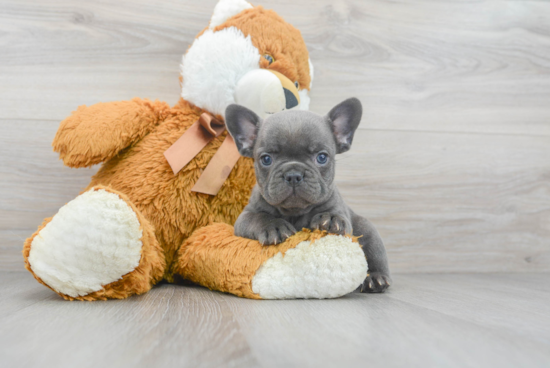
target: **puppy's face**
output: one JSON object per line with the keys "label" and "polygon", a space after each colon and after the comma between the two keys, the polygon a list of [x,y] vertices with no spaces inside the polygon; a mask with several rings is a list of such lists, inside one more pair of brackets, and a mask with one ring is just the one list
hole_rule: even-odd
{"label": "puppy's face", "polygon": [[272,205],[288,211],[298,211],[311,205],[326,201],[331,194],[334,176],[334,157],[336,153],[336,147],[332,133],[328,125],[321,116],[302,111],[288,111],[270,116],[261,124],[253,153],[257,182],[261,192],[266,201]]}
{"label": "puppy's face", "polygon": [[360,102],[356,99],[349,99],[336,106],[325,117],[306,111],[286,111],[272,115],[263,121],[251,111],[239,105],[230,105],[226,111],[226,125],[242,155],[254,158],[257,183],[262,195],[267,202],[289,215],[298,214],[317,204],[325,202],[332,195],[335,169],[335,154],[349,150],[353,138],[353,134],[361,118],[362,111]]}

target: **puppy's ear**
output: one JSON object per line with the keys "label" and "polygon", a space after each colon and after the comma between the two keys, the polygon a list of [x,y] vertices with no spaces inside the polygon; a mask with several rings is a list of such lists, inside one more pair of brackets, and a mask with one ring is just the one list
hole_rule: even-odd
{"label": "puppy's ear", "polygon": [[360,101],[356,98],[349,98],[336,106],[328,113],[327,117],[331,125],[337,148],[337,153],[342,153],[349,150],[353,139],[354,133],[361,120],[362,112],[362,106]]}
{"label": "puppy's ear", "polygon": [[232,104],[226,108],[225,115],[225,123],[228,130],[235,142],[239,151],[242,156],[251,157],[253,156],[253,149],[257,136],[259,125],[261,119],[252,111],[240,105]]}

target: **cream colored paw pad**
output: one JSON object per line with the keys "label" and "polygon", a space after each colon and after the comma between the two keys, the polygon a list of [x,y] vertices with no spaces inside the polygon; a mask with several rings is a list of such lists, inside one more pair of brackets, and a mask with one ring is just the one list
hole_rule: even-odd
{"label": "cream colored paw pad", "polygon": [[279,253],[265,262],[256,273],[252,281],[252,291],[264,299],[315,298],[319,299],[340,297],[353,291],[363,282],[367,275],[367,263],[363,252],[359,245],[347,237],[335,235],[328,235],[314,242],[306,241],[300,243],[294,248],[287,251],[284,256]]}
{"label": "cream colored paw pad", "polygon": [[132,271],[139,265],[142,245],[142,231],[136,214],[128,204],[117,195],[103,190],[87,191],[61,208],[49,223],[33,239],[28,260],[33,272],[45,283],[58,292],[74,297],[83,296],[102,289],[104,285],[120,280],[122,276]]}

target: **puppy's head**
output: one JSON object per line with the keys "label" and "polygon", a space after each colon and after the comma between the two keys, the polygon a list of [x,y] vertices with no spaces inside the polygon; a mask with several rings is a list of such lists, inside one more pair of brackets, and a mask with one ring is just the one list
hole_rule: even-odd
{"label": "puppy's head", "polygon": [[250,110],[242,106],[233,104],[227,107],[225,117],[227,128],[234,139],[241,155],[254,158],[257,183],[263,197],[270,204],[278,208],[285,214],[291,215],[306,212],[313,206],[329,199],[332,194],[335,169],[335,155],[349,150],[352,142],[354,133],[361,119],[362,107],[358,99],[350,98],[335,106],[325,117],[306,111],[286,111],[274,114],[263,120]]}

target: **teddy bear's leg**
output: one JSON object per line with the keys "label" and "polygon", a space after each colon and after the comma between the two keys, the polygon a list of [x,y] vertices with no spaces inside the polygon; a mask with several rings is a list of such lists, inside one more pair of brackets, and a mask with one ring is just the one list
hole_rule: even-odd
{"label": "teddy bear's leg", "polygon": [[231,293],[238,296],[257,299],[330,298],[339,297],[351,292],[361,285],[367,274],[367,263],[361,247],[355,240],[340,235],[327,235],[320,232],[301,231],[280,244],[276,245],[263,246],[257,241],[234,236],[232,226],[225,224],[215,224],[196,230],[181,246],[173,272],[180,275],[184,278],[214,290]]}
{"label": "teddy bear's leg", "polygon": [[80,195],[60,209],[56,215],[45,220],[39,228],[25,243],[23,253],[27,269],[32,273],[37,280],[50,288],[66,299],[92,300],[121,299],[148,291],[154,284],[161,280],[165,267],[164,254],[156,239],[152,225],[129,200],[126,196],[112,189],[98,186]]}

